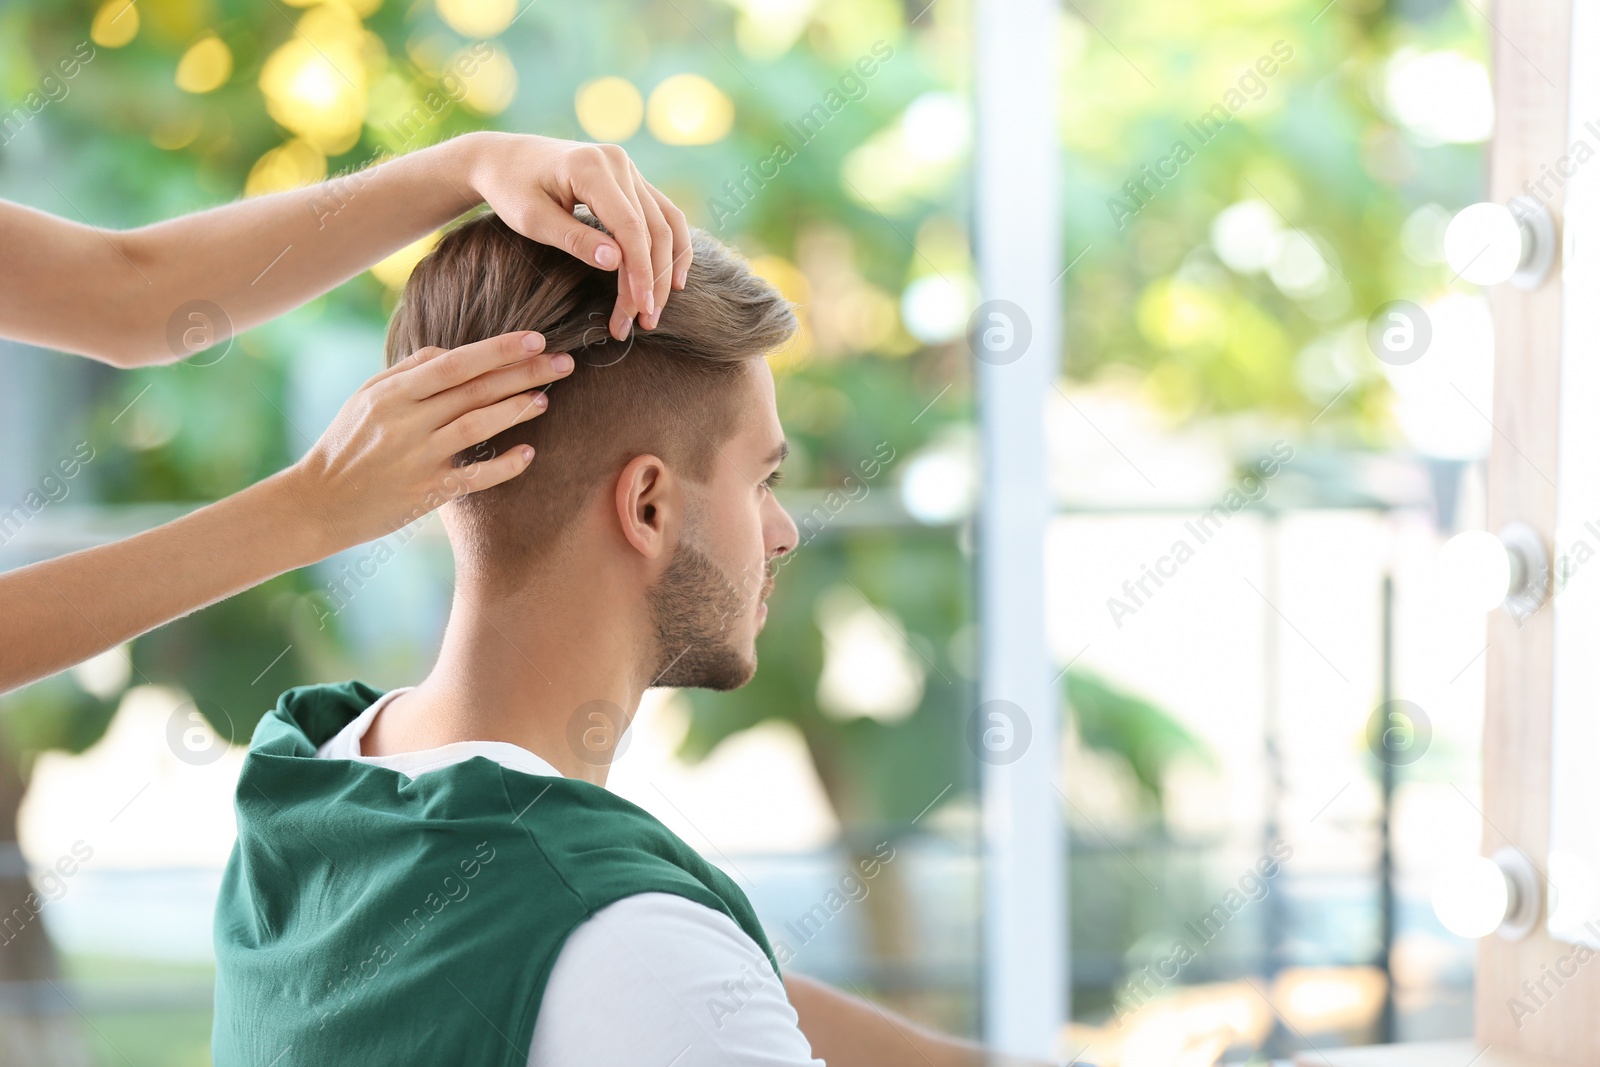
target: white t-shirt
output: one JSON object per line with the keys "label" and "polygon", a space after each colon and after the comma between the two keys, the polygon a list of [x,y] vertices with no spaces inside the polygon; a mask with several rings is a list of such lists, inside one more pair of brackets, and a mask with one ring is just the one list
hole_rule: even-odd
{"label": "white t-shirt", "polygon": [[[540,1005],[529,1054],[529,1067],[563,1067],[580,1064],[650,1067],[819,1067],[780,982],[761,948],[726,914],[674,894],[652,892],[633,895],[601,909],[572,932],[556,958]],[[469,741],[390,756],[362,756],[359,743],[384,704],[406,690],[392,690],[317,750],[318,758],[350,759],[394,770],[411,778],[479,755],[523,773],[554,777],[562,776],[540,756],[511,743]]]}

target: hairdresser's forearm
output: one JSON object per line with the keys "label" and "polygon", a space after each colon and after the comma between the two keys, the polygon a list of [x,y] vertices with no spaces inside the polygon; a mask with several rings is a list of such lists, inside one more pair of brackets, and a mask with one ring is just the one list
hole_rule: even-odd
{"label": "hairdresser's forearm", "polygon": [[[471,180],[481,137],[470,134],[319,185],[253,198],[125,232],[99,230],[12,205],[2,205],[0,229],[10,247],[25,253],[0,269],[0,334],[126,366],[170,362],[194,353],[182,331],[230,328],[235,333],[275,317],[331,289],[481,202]],[[198,300],[220,307],[227,323],[214,322],[203,307],[197,320],[184,313]]]}
{"label": "hairdresser's forearm", "polygon": [[1020,1059],[993,1052],[972,1043],[934,1033],[877,1006],[800,975],[788,974],[783,978],[789,998],[799,1018],[800,1027],[811,1046],[813,1055],[833,1067],[1032,1067],[1049,1067],[1044,1061]]}
{"label": "hairdresser's forearm", "polygon": [[132,538],[28,566],[0,576],[0,692],[8,691],[60,671],[171,620],[287,571],[312,563],[334,550],[320,524],[309,518],[293,467],[232,496]]}
{"label": "hairdresser's forearm", "polygon": [[222,306],[236,332],[267,321],[335,287],[394,252],[429,233],[481,202],[471,187],[472,153],[480,140],[470,134],[315,186],[241,201],[118,235],[123,252],[154,282],[153,292],[141,292],[139,283],[127,287],[121,315],[138,341],[137,361],[168,361],[176,356],[168,338],[168,321],[176,307],[199,297]]}
{"label": "hairdresser's forearm", "polygon": [[545,353],[541,334],[518,331],[473,342],[448,352],[429,347],[373,376],[346,401],[322,435],[294,465],[254,486],[142,535],[0,575],[0,693],[44,677],[250,586],[399,529],[462,495],[485,489],[521,475],[533,458],[532,447],[513,448],[458,468],[453,458],[464,448],[538,416],[546,407],[541,389],[571,372],[574,362],[564,353]]}

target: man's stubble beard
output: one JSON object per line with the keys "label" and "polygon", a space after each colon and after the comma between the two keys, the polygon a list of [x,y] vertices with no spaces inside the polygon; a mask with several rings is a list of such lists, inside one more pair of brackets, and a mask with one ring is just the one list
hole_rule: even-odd
{"label": "man's stubble beard", "polygon": [[750,681],[756,670],[756,659],[736,648],[733,625],[745,616],[750,606],[741,590],[705,552],[701,552],[686,535],[677,545],[674,556],[656,584],[646,592],[656,637],[658,658],[653,686],[707,689],[725,691],[736,689]]}

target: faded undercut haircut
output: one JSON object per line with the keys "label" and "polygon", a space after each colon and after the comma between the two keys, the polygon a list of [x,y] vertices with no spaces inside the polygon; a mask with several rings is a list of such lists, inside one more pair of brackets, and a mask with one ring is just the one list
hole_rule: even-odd
{"label": "faded undercut haircut", "polygon": [[[523,237],[494,215],[482,215],[452,230],[414,269],[390,322],[386,348],[389,366],[430,345],[449,349],[511,331],[536,330],[546,338],[546,353],[570,352],[576,364],[571,374],[548,387],[549,409],[456,456],[457,465],[486,459],[527,443],[537,452],[526,473],[459,499],[457,506],[468,536],[456,547],[459,565],[487,576],[522,573],[527,565],[546,557],[598,488],[610,488],[622,467],[639,454],[654,454],[692,481],[703,484],[710,479],[718,449],[741,426],[740,385],[749,361],[763,357],[789,339],[797,325],[790,304],[737,254],[700,229],[693,230],[693,258],[684,290],[672,292],[653,331],[634,328],[623,342],[609,336],[608,326],[617,296],[617,274],[589,266],[566,252]],[[579,211],[579,219],[604,231],[595,217]]]}

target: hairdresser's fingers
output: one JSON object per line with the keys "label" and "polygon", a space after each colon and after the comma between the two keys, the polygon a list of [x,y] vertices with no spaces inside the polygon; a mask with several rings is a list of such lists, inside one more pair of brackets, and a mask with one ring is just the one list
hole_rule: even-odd
{"label": "hairdresser's fingers", "polygon": [[[632,319],[638,312],[651,312],[651,286],[650,234],[643,210],[632,187],[631,163],[621,149],[613,145],[599,146],[604,166],[584,169],[574,180],[573,189],[576,198],[587,206],[611,232],[622,249],[621,273],[627,278],[630,302],[625,319]],[[621,339],[623,335],[613,330],[614,335]]]}
{"label": "hairdresser's fingers", "polygon": [[518,362],[543,351],[545,341],[542,335],[533,331],[515,331],[464,345],[435,356],[396,375],[396,382],[402,394],[416,400],[432,396],[471,380],[486,372]]}
{"label": "hairdresser's fingers", "polygon": [[[575,365],[572,356],[566,353],[537,354],[518,363],[486,372],[460,385],[437,394],[421,402],[426,406],[433,428],[443,427],[468,413],[547,385],[569,374]],[[537,402],[543,403],[542,393]]]}
{"label": "hairdresser's fingers", "polygon": [[685,214],[667,197],[641,176],[639,180],[647,192],[660,208],[673,232],[672,275],[672,287],[680,290],[685,287],[689,268],[692,262],[692,234]]}
{"label": "hairdresser's fingers", "polygon": [[652,295],[654,310],[641,318],[641,325],[651,329],[655,327],[670,292],[671,280],[673,233],[657,202],[645,190],[639,189],[640,198],[651,233]]}
{"label": "hairdresser's fingers", "polygon": [[446,450],[450,455],[488,440],[505,429],[536,417],[546,411],[547,403],[544,393],[534,392],[511,397],[497,403],[468,412],[441,428],[438,432]]}
{"label": "hairdresser's fingers", "polygon": [[[642,256],[645,263],[649,263],[647,251],[635,251],[635,246],[630,239],[623,242],[623,268],[617,271],[618,299],[608,321],[607,330],[610,336],[620,341],[626,339],[640,307],[629,281],[628,268]],[[604,209],[590,201],[588,205],[598,218],[617,234],[622,236],[613,220],[621,212],[625,214],[633,210],[626,200],[618,195],[624,207],[617,209]],[[601,214],[601,210],[609,210],[610,217]]]}
{"label": "hairdresser's fingers", "polygon": [[609,334],[618,341],[626,340],[634,325],[634,320],[637,312],[627,279],[620,271],[617,278],[618,298],[608,325]]}
{"label": "hairdresser's fingers", "polygon": [[608,156],[616,185],[629,202],[644,231],[639,257],[631,260],[625,257],[624,270],[627,275],[636,311],[646,317],[652,316],[660,309],[654,294],[655,270],[653,260],[654,228],[635,182],[637,174],[631,159],[619,148]]}
{"label": "hairdresser's fingers", "polygon": [[378,372],[366,381],[362,387],[365,388],[414,368],[447,350],[438,347],[431,346],[420,349]]}
{"label": "hairdresser's fingers", "polygon": [[459,486],[459,495],[489,488],[507,481],[522,473],[530,466],[534,456],[534,449],[528,445],[519,445],[491,459],[472,463],[452,471],[452,476]]}
{"label": "hairdresser's fingers", "polygon": [[580,221],[570,212],[554,201],[547,201],[535,214],[523,234],[531,239],[550,246],[563,249],[584,263],[606,270],[615,270],[622,264],[622,254],[616,241],[602,231]]}

